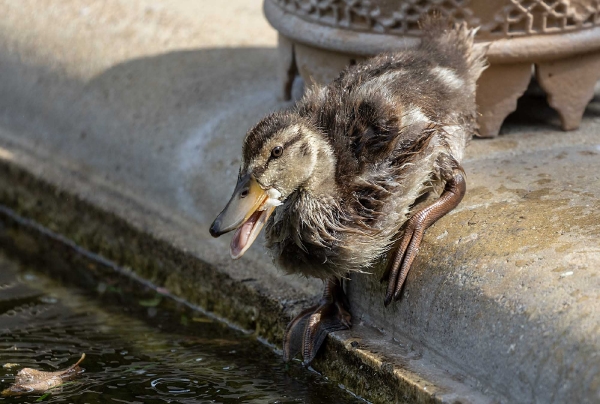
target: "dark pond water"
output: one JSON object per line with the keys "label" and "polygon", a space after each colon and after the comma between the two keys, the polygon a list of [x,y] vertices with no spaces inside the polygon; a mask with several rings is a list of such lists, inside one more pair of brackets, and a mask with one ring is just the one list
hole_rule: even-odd
{"label": "dark pond water", "polygon": [[19,397],[0,397],[0,402],[13,403],[49,402],[58,403],[365,403],[316,373],[308,371],[296,363],[287,366],[282,363],[281,357],[253,338],[158,295],[138,297],[114,285],[100,283],[96,292],[67,288],[37,271],[15,264],[0,255],[0,391],[14,383],[16,371],[24,367],[48,371],[64,369],[75,362],[84,352],[87,356],[81,366],[85,371],[79,378],[49,392]]}

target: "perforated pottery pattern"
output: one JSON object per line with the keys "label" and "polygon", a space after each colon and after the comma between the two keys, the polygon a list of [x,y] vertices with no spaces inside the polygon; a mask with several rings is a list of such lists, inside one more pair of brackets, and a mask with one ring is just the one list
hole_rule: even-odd
{"label": "perforated pottery pattern", "polygon": [[456,22],[466,22],[472,26],[481,26],[479,37],[487,37],[491,38],[541,34],[583,29],[600,25],[600,0],[493,0],[475,3],[470,0],[406,0],[402,1],[342,0],[272,0],[287,11],[307,20],[321,24],[361,31],[369,31],[393,34],[419,36],[418,21],[424,16],[436,9]]}
{"label": "perforated pottery pattern", "polygon": [[548,103],[559,113],[562,129],[575,130],[579,125],[587,104],[594,97],[594,86],[600,78],[600,0],[265,0],[265,14],[273,26],[280,32],[279,47],[282,97],[289,100],[295,73],[299,73],[305,80],[324,84],[334,79],[344,67],[365,57],[388,51],[401,51],[418,45],[421,33],[418,23],[423,17],[437,11],[454,23],[466,23],[469,27],[478,28],[475,41],[487,47],[488,68],[479,79],[477,93],[479,135],[486,137],[496,136],[505,117],[517,107],[517,99],[526,91],[534,71],[537,80],[548,96]]}

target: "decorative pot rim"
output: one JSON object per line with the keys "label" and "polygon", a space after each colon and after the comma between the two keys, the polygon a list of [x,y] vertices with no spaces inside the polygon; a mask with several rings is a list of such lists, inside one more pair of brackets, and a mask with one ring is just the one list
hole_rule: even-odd
{"label": "decorative pot rim", "polygon": [[[307,45],[332,51],[363,56],[372,56],[386,51],[401,50],[417,46],[421,40],[417,37],[359,31],[322,25],[308,21],[283,9],[272,1],[264,0],[264,13],[270,24],[281,34],[297,42]],[[532,35],[477,42],[477,46],[488,46],[487,55],[489,62],[494,64],[528,62],[538,62],[573,56],[594,51],[600,49],[600,26],[580,30],[551,34]]]}

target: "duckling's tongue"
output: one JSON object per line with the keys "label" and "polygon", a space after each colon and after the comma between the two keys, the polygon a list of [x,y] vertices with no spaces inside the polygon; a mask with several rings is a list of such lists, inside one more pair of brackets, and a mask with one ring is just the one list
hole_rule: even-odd
{"label": "duckling's tongue", "polygon": [[255,211],[236,231],[233,236],[230,246],[230,253],[232,258],[236,259],[242,256],[247,249],[251,246],[274,209],[274,207],[268,207],[268,209]]}
{"label": "duckling's tongue", "polygon": [[230,252],[232,259],[239,259],[251,245],[257,237],[276,207],[282,203],[278,200],[273,198],[268,198],[234,233],[230,246]]}
{"label": "duckling's tongue", "polygon": [[245,250],[251,235],[253,229],[255,224],[263,212],[258,210],[249,217],[247,221],[242,224],[235,232],[232,240],[230,246],[230,251],[233,258],[237,258],[242,255]]}

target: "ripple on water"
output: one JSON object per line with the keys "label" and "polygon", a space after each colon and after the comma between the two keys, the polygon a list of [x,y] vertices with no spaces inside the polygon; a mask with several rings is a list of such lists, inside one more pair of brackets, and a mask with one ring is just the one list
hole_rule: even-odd
{"label": "ripple on water", "polygon": [[[184,308],[160,303],[150,314],[146,307],[130,307],[123,304],[123,296],[116,292],[111,295],[106,291],[101,300],[89,296],[89,292],[67,289],[38,273],[18,267],[0,256],[0,391],[14,382],[16,372],[24,366],[47,371],[63,369],[73,364],[84,351],[87,359],[80,365],[86,371],[78,378],[49,393],[15,398],[0,397],[0,402],[29,403],[39,400],[54,403],[157,403],[298,403],[347,403],[362,402],[313,373],[306,371],[298,365],[284,366],[278,356],[252,338],[213,321],[183,321],[183,317],[200,318],[200,314],[185,312]],[[7,363],[19,365],[14,367],[1,367]]]}

